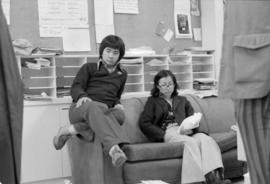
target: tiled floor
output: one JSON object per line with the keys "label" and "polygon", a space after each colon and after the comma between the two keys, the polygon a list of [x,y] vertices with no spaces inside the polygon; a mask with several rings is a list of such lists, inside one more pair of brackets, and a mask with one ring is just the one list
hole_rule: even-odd
{"label": "tiled floor", "polygon": [[[23,184],[71,184],[70,179],[71,178],[67,178],[65,179],[61,179],[49,180],[41,182],[42,181],[38,182],[22,183]],[[245,184],[244,181],[244,179],[243,178],[240,178],[232,180],[232,184]]]}

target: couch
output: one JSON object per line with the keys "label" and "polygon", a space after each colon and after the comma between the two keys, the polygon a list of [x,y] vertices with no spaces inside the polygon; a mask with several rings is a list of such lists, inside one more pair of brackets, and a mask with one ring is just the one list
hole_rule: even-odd
{"label": "couch", "polygon": [[[125,99],[121,101],[125,109],[126,118],[124,124],[122,125],[123,131],[126,131],[131,143],[123,146],[123,150],[127,156],[127,162],[119,168],[112,167],[110,157],[103,153],[101,144],[97,137],[94,137],[93,141],[89,142],[82,140],[78,137],[74,137],[68,141],[68,147],[72,173],[72,184],[134,184],[138,183],[142,180],[162,180],[171,184],[181,183],[181,170],[183,147],[182,143],[154,143],[149,141],[140,130],[138,124],[138,119],[147,99],[146,97],[135,98]],[[237,160],[237,150],[236,133],[229,128],[236,123],[234,111],[234,106],[232,101],[228,99],[221,99],[214,97],[200,98],[194,95],[188,94],[186,96],[196,112],[202,112],[203,116],[201,121],[200,130],[206,132],[216,140],[221,149],[223,161],[225,169],[225,178],[234,178],[242,176],[247,172],[247,163]]]}

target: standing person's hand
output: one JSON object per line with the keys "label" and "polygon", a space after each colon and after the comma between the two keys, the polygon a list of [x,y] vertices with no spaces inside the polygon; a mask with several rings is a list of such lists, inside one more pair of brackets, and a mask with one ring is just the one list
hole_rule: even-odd
{"label": "standing person's hand", "polygon": [[79,99],[76,104],[76,108],[80,107],[82,104],[88,101],[91,102],[92,100],[88,97],[83,97]]}

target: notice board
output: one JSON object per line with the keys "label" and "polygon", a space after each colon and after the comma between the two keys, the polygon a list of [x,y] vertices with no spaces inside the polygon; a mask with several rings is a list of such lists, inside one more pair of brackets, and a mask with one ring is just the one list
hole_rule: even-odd
{"label": "notice board", "polygon": [[[175,36],[168,42],[155,34],[156,27],[159,22],[163,21],[166,27],[174,31],[174,0],[138,0],[139,14],[122,14],[114,13],[114,25],[116,34],[123,38],[127,49],[143,46],[148,46],[155,50],[158,55],[166,47],[175,46],[175,51],[179,51],[185,48],[201,46],[201,41],[195,41],[189,38],[175,38]],[[63,48],[62,37],[40,37],[39,34],[38,9],[38,0],[29,0],[25,1],[19,0],[11,0],[10,11],[10,31],[12,39],[24,38],[30,41],[34,46],[45,47],[52,47]],[[89,30],[91,45],[91,50],[90,54],[97,54],[97,46],[95,38],[94,15],[94,0],[88,0]],[[193,28],[201,28],[201,16],[191,16],[191,23]]]}

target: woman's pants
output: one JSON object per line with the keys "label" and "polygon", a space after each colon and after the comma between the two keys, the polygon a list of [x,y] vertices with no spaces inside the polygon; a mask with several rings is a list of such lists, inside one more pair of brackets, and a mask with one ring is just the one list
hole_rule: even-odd
{"label": "woman's pants", "polygon": [[165,135],[165,142],[184,142],[184,149],[182,166],[181,181],[182,184],[196,182],[205,181],[205,175],[211,171],[212,171],[223,166],[221,154],[219,147],[215,141],[209,136],[205,134],[201,133],[197,133],[191,136],[184,135],[180,135],[177,131],[179,126],[174,126],[167,129]]}
{"label": "woman's pants", "polygon": [[262,98],[254,99],[245,99],[236,101],[237,117],[245,149],[250,176],[252,184],[270,184],[270,92],[268,95]]}
{"label": "woman's pants", "polygon": [[69,116],[70,122],[74,127],[77,132],[87,131],[91,129],[95,134],[95,135],[101,142],[104,148],[104,153],[108,153],[111,147],[118,144],[123,143],[128,143],[127,136],[118,122],[114,112],[109,110],[106,104],[100,102],[92,101],[91,102],[87,101],[77,108],[75,103],[72,103],[69,112]]}

